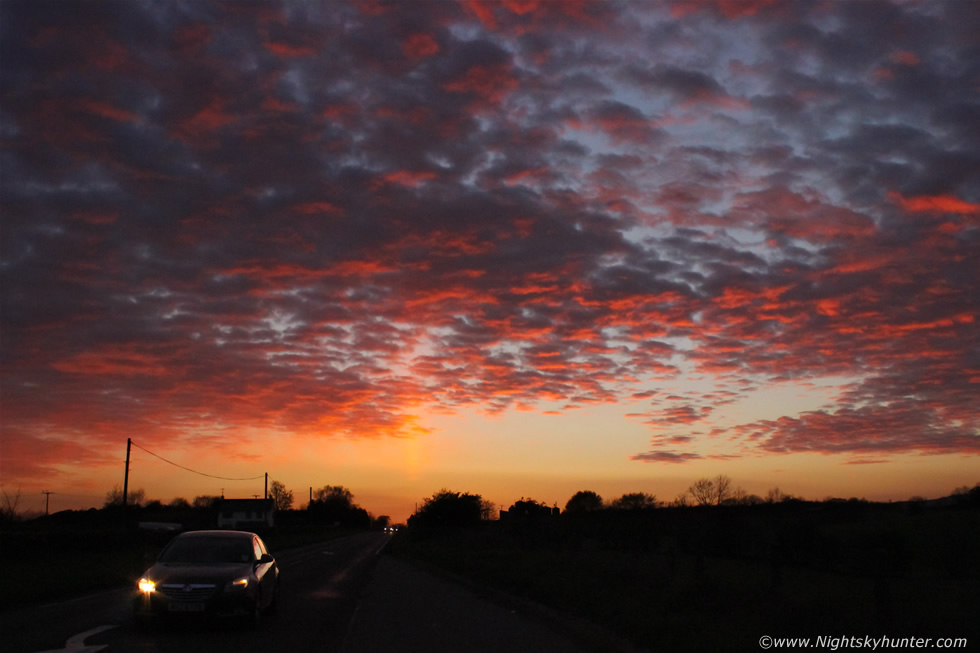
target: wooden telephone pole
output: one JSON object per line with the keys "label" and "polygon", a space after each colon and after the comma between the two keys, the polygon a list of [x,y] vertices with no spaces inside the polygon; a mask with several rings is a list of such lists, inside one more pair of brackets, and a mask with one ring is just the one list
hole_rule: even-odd
{"label": "wooden telephone pole", "polygon": [[45,495],[46,495],[46,504],[45,515],[49,515],[49,500],[50,494],[53,494],[54,492],[45,490],[45,491],[40,492]]}
{"label": "wooden telephone pole", "polygon": [[127,444],[125,468],[124,482],[122,500],[122,507],[124,518],[127,506],[128,488],[131,446],[132,445],[131,438],[127,438]]}

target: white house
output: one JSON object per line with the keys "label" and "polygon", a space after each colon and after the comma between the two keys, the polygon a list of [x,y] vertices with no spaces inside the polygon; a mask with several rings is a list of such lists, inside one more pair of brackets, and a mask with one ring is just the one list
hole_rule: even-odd
{"label": "white house", "polygon": [[217,524],[218,528],[249,530],[272,528],[275,522],[275,505],[273,499],[221,499],[216,502],[215,507],[217,514]]}

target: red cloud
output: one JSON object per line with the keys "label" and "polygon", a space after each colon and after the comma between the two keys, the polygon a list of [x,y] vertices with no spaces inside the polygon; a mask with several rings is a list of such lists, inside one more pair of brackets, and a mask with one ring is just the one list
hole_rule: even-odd
{"label": "red cloud", "polygon": [[925,196],[906,197],[896,192],[890,192],[887,197],[898,204],[904,209],[911,212],[951,213],[958,214],[980,214],[980,204],[970,203],[953,196],[947,195]]}
{"label": "red cloud", "polygon": [[489,103],[498,103],[509,93],[518,87],[518,80],[513,76],[511,66],[503,64],[491,65],[482,65],[478,64],[470,67],[462,77],[451,82],[443,84],[444,89],[453,93],[472,94]]}
{"label": "red cloud", "polygon": [[141,118],[138,114],[120,109],[108,103],[92,100],[82,100],[81,105],[85,110],[97,115],[114,120],[124,122],[141,122]]}
{"label": "red cloud", "polygon": [[270,52],[280,57],[289,58],[312,57],[317,55],[318,51],[314,48],[309,46],[300,46],[279,42],[273,42],[269,41],[262,44]]}
{"label": "red cloud", "polygon": [[494,15],[494,3],[489,3],[484,0],[463,0],[463,4],[475,15],[476,15],[486,28],[493,30],[497,29],[498,25],[497,21]]}
{"label": "red cloud", "polygon": [[430,34],[422,33],[415,33],[402,41],[402,49],[406,56],[415,59],[419,59],[431,56],[437,54],[441,49],[436,41]]}
{"label": "red cloud", "polygon": [[919,65],[921,61],[919,56],[910,51],[902,50],[896,50],[891,55],[891,59],[896,63],[909,66],[915,66]]}
{"label": "red cloud", "polygon": [[107,346],[102,348],[86,351],[52,363],[52,367],[63,372],[86,375],[151,376],[166,376],[173,373],[172,362],[168,354],[152,354],[141,351],[135,347],[119,346]]}
{"label": "red cloud", "polygon": [[779,5],[780,0],[680,0],[671,5],[671,16],[675,18],[681,18],[698,12],[710,10],[720,12],[726,19],[734,19],[756,15],[766,9]]}
{"label": "red cloud", "polygon": [[225,111],[226,101],[215,96],[209,104],[198,111],[191,117],[181,122],[177,127],[177,132],[182,140],[196,145],[204,141],[210,141],[213,133],[240,120],[240,116]]}
{"label": "red cloud", "polygon": [[373,188],[377,189],[387,184],[394,184],[414,188],[419,186],[438,177],[437,173],[430,171],[425,171],[419,172],[407,170],[400,170],[383,175],[372,183]]}
{"label": "red cloud", "polygon": [[337,216],[346,214],[346,210],[329,202],[323,201],[317,201],[315,202],[309,202],[293,206],[293,210],[298,213],[305,215],[315,215],[324,214]]}

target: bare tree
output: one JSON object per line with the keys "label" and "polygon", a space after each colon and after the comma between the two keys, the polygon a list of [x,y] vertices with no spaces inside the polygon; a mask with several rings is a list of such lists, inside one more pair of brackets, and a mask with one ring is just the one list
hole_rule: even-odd
{"label": "bare tree", "polygon": [[768,490],[766,497],[766,502],[772,504],[781,502],[786,500],[789,497],[783,493],[778,487],[773,487]]}
{"label": "bare tree", "polygon": [[177,497],[169,502],[168,507],[172,509],[179,510],[185,510],[190,509],[191,505],[185,498],[181,497]]}
{"label": "bare tree", "polygon": [[695,501],[697,505],[711,505],[715,500],[716,493],[714,481],[708,478],[701,478],[689,487],[688,492]]}
{"label": "bare tree", "polygon": [[21,496],[21,491],[19,487],[12,498],[5,490],[2,491],[4,504],[0,509],[0,517],[10,520],[13,520],[17,518],[17,509]]}
{"label": "bare tree", "polygon": [[270,482],[269,493],[269,497],[273,500],[276,510],[287,510],[291,509],[294,500],[294,496],[292,491],[286,489],[285,485],[278,481],[274,480]]}
{"label": "bare tree", "polygon": [[195,497],[191,505],[195,509],[211,509],[220,498],[216,496],[201,495],[196,497]]}
{"label": "bare tree", "polygon": [[481,499],[481,518],[485,521],[489,521],[498,520],[499,514],[496,504],[492,501],[485,499]]}
{"label": "bare tree", "polygon": [[715,505],[721,505],[735,496],[735,491],[732,486],[732,481],[727,475],[718,475],[714,481],[714,501]]}
{"label": "bare tree", "polygon": [[[104,507],[123,506],[123,491],[118,485],[114,485],[112,489],[106,493]],[[139,489],[129,490],[126,497],[126,503],[130,506],[141,506],[145,501],[145,490],[141,488]]]}

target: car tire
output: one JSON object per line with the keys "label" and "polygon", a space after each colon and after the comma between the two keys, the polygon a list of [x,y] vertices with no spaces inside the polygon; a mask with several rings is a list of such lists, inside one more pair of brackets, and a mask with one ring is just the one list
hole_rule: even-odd
{"label": "car tire", "polygon": [[133,614],[133,623],[137,631],[141,633],[145,633],[150,631],[153,625],[153,622],[151,618],[145,615]]}
{"label": "car tire", "polygon": [[262,620],[262,606],[261,595],[257,596],[250,613],[247,618],[248,622],[248,626],[252,629],[256,629],[260,628]]}

